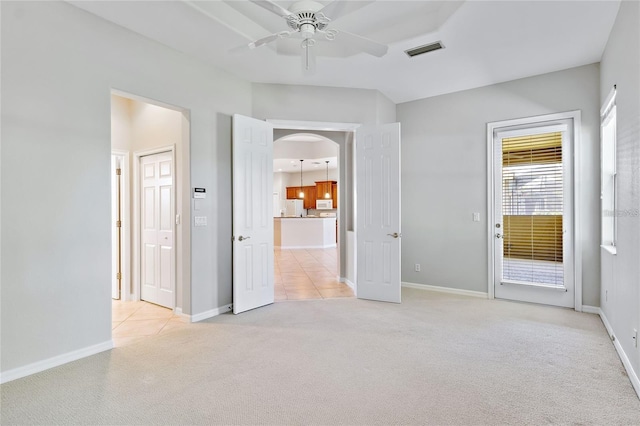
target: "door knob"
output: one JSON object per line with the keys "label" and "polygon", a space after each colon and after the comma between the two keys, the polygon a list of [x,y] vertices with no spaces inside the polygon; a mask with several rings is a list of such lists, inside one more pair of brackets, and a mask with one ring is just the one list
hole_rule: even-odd
{"label": "door knob", "polygon": [[401,237],[401,234],[397,233],[393,233],[393,234],[390,233],[386,235],[390,236],[394,238],[398,238]]}
{"label": "door knob", "polygon": [[241,236],[239,236],[238,240],[241,241],[245,240],[250,239],[250,236],[245,237]]}

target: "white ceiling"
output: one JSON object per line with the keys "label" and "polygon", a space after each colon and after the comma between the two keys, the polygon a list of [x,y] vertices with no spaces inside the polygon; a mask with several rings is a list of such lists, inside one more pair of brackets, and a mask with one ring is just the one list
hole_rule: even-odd
{"label": "white ceiling", "polygon": [[[366,88],[378,90],[397,103],[473,88],[592,63],[599,62],[619,7],[619,0],[591,1],[420,1],[351,1],[352,12],[331,22],[333,26],[389,45],[389,52],[381,58],[341,49],[336,39],[330,47],[326,41],[318,58],[316,75],[302,75],[299,56],[290,54],[299,41],[287,40],[240,53],[230,51],[251,41],[288,28],[284,20],[246,0],[229,1],[69,1],[74,5],[129,29],[254,82]],[[445,49],[412,58],[405,55],[404,50],[439,40],[445,45]],[[275,1],[286,9],[292,1]]]}

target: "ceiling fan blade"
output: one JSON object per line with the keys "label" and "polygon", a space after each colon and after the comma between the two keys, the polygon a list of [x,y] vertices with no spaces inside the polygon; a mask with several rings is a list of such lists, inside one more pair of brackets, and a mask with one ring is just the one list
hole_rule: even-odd
{"label": "ceiling fan blade", "polygon": [[290,36],[291,32],[287,31],[283,31],[278,33],[272,34],[249,43],[237,47],[230,50],[230,53],[236,53],[247,50],[251,50],[272,42],[280,38],[285,38]]}
{"label": "ceiling fan blade", "polygon": [[373,0],[364,1],[342,0],[334,0],[316,13],[321,13],[333,21],[367,5],[373,3]]}
{"label": "ceiling fan blade", "polygon": [[351,33],[333,28],[332,29],[336,31],[335,40],[375,56],[380,57],[384,56],[388,50],[388,46],[367,38]]}
{"label": "ceiling fan blade", "polygon": [[269,0],[249,0],[253,3],[269,11],[282,17],[286,17],[293,14],[291,12],[277,4]]}

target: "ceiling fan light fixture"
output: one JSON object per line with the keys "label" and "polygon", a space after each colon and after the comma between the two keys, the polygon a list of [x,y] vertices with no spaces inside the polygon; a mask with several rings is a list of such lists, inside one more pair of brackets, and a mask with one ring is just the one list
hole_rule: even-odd
{"label": "ceiling fan light fixture", "polygon": [[[328,175],[328,167],[329,161],[327,160],[325,160],[326,166],[326,175],[327,187],[330,188],[329,184],[330,186]],[[326,193],[325,191],[324,198],[326,199],[331,198],[331,195],[329,191],[327,191]]]}
{"label": "ceiling fan light fixture", "polygon": [[300,161],[300,187],[299,198],[304,198],[303,184],[302,171],[302,165],[304,160],[302,158]]}
{"label": "ceiling fan light fixture", "polygon": [[310,75],[315,73],[316,65],[316,56],[313,50],[313,46],[315,45],[315,40],[311,38],[302,41],[301,45],[302,51],[301,59],[302,61],[302,70],[305,75]]}

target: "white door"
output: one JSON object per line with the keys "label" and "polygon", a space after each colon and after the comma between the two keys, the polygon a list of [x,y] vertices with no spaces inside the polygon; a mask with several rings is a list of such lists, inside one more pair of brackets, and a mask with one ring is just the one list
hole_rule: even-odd
{"label": "white door", "polygon": [[174,191],[173,187],[174,175],[173,156],[171,151],[140,157],[140,171],[141,241],[140,263],[141,267],[141,299],[156,304],[170,308],[175,307],[175,277],[174,232],[173,228],[174,218]]}
{"label": "white door", "polygon": [[400,123],[393,123],[379,126],[364,126],[356,129],[356,141],[357,243],[357,297],[365,299],[401,303],[401,285],[400,262],[401,255],[400,190]]}
{"label": "white door", "polygon": [[273,129],[270,123],[239,115],[233,115],[233,146],[232,150],[233,184],[233,311],[236,314],[274,302],[273,216]]}
{"label": "white door", "polygon": [[494,272],[494,294],[498,298],[567,307],[574,307],[573,239],[572,139],[571,126],[566,122],[548,123],[517,130],[499,129],[494,133],[494,216],[493,220]]}

